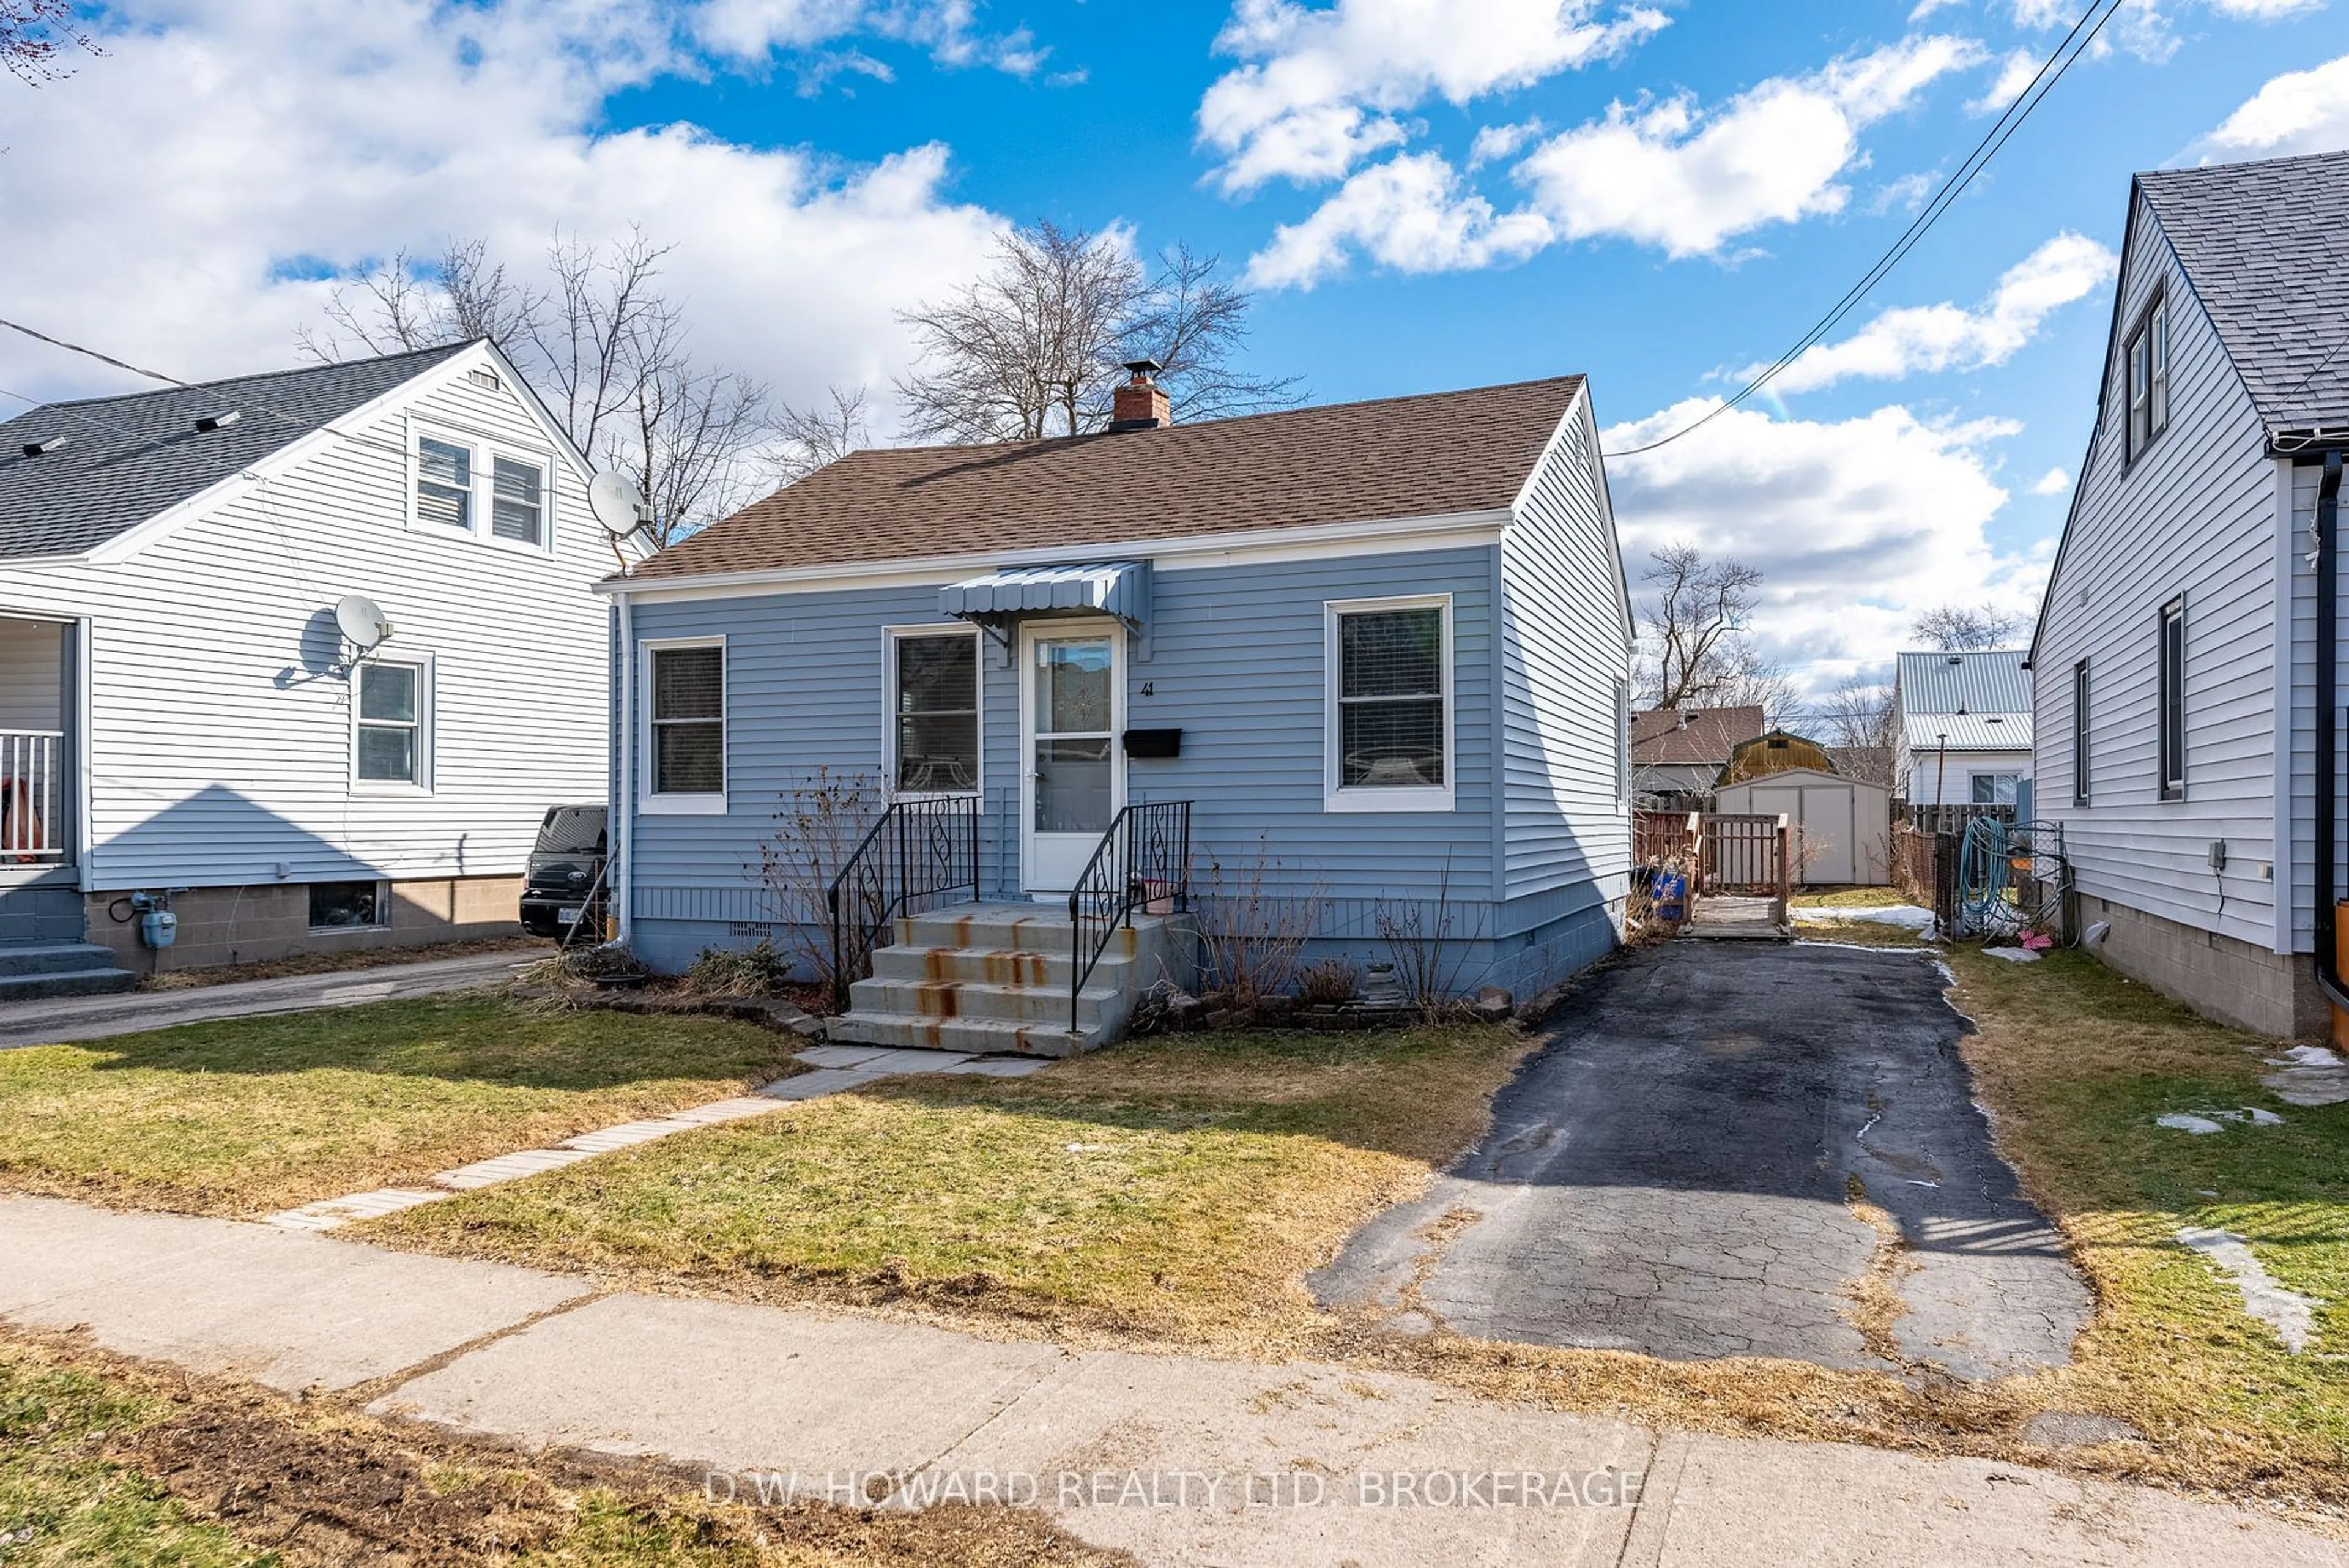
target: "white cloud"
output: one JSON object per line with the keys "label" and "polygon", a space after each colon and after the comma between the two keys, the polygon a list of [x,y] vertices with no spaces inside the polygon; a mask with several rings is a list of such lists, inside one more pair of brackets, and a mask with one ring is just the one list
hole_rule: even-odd
{"label": "white cloud", "polygon": [[[2009,498],[1994,476],[1990,447],[2020,429],[2007,420],[1932,424],[1895,404],[1850,420],[1826,422],[1772,419],[1755,409],[1732,409],[1693,436],[1643,456],[1609,459],[1609,478],[1626,557],[1635,579],[1648,551],[1675,539],[1691,541],[1711,555],[1736,557],[1763,571],[1762,603],[1754,627],[1766,652],[1785,660],[1815,693],[1851,670],[1879,666],[1900,644],[1917,610],[1933,604],[1986,599],[2034,610],[2044,564],[1995,550],[1984,530]],[[1694,400],[1603,432],[1604,450],[1621,451],[1671,432],[1708,410],[1711,401]]]}
{"label": "white cloud", "polygon": [[[2033,338],[2048,315],[2101,287],[2117,275],[2117,255],[2101,244],[2068,231],[2049,240],[2002,275],[1987,300],[1972,310],[1950,303],[1885,310],[1847,339],[1813,346],[1773,379],[1773,388],[1783,392],[1811,391],[1853,377],[1891,379],[1915,373],[1976,369],[2003,364]],[[1739,373],[1742,379],[1759,372],[1758,365]]]}
{"label": "white cloud", "polygon": [[[779,52],[812,51],[854,36],[878,37],[926,48],[937,62],[950,66],[988,66],[1026,78],[1040,69],[1049,55],[1024,27],[996,36],[978,30],[976,0],[705,0],[689,20],[694,36],[713,51],[737,61],[760,62]],[[803,82],[821,80],[844,67],[888,79],[887,67],[854,50],[819,53],[799,63]]]}
{"label": "white cloud", "polygon": [[1543,131],[1544,124],[1537,117],[1519,122],[1488,125],[1479,129],[1473,140],[1467,166],[1472,170],[1512,157]]}
{"label": "white cloud", "polygon": [[1978,116],[2000,114],[2018,99],[2035,80],[2044,64],[2042,57],[2029,49],[2015,49],[2002,58],[1998,77],[1981,97],[1968,103],[1967,112]]}
{"label": "white cloud", "polygon": [[2205,139],[2204,151],[2227,155],[2280,155],[2349,149],[2349,55],[2306,69],[2282,74],[2269,80]]}
{"label": "white cloud", "polygon": [[1982,60],[1981,47],[1961,38],[1929,35],[1839,60],[1809,76],[1767,79],[1707,113],[1687,95],[1635,107],[1614,103],[1605,117],[1550,140],[1518,168],[1563,238],[1618,236],[1659,246],[1677,257],[1715,253],[1731,238],[1764,225],[1842,211],[1850,194],[1837,180],[1859,158],[1858,131],[1907,108],[1937,78]]}
{"label": "white cloud", "polygon": [[2041,496],[2054,496],[2067,493],[2073,486],[2073,479],[2066,470],[2059,465],[2050,469],[2029,487],[2032,494]]}
{"label": "white cloud", "polygon": [[1361,158],[1403,139],[1394,117],[1435,96],[1457,105],[1619,54],[1669,23],[1654,5],[1602,4],[1602,0],[1333,0],[1329,5],[1309,5],[1298,0],[1239,0],[1216,41],[1217,51],[1245,61],[1210,86],[1197,111],[1201,140],[1227,157],[1219,180],[1227,192],[1246,192],[1277,178],[1313,183],[1340,177]]}
{"label": "white cloud", "polygon": [[1305,221],[1279,226],[1269,244],[1250,261],[1250,281],[1263,287],[1308,286],[1343,269],[1350,255],[1358,250],[1379,263],[1407,272],[1421,273],[1476,268],[1521,258],[1549,244],[1553,236],[1547,219],[1533,212],[1497,213],[1485,197],[1464,188],[1456,171],[1437,153],[1426,152],[1400,156],[1356,173]]}
{"label": "white cloud", "polygon": [[[650,3],[526,0],[458,8],[419,0],[321,0],[294,8],[262,0],[132,0],[105,22],[104,55],[65,81],[5,99],[0,200],[12,231],[43,237],[11,252],[5,286],[13,314],[184,376],[222,375],[295,363],[295,328],[317,320],[326,268],[350,270],[403,248],[429,255],[451,236],[481,236],[505,257],[538,256],[556,224],[587,240],[623,232],[633,221],[674,246],[666,279],[699,325],[703,349],[804,399],[831,382],[884,381],[910,354],[895,312],[969,275],[1001,220],[945,198],[946,149],[917,144],[869,167],[842,168],[806,150],[761,151],[720,140],[689,125],[610,133],[597,128],[607,95],[680,63],[668,25]],[[39,395],[125,388],[123,378],[20,340],[0,343],[0,385]]]}

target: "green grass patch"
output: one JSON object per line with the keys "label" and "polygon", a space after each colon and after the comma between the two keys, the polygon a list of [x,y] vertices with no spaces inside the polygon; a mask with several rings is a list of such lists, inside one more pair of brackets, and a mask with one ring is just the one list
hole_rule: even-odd
{"label": "green grass patch", "polygon": [[[2131,1420],[2155,1438],[2230,1469],[2287,1462],[2337,1469],[2349,1459],[2349,1105],[2303,1108],[2284,1104],[2260,1083],[2277,1044],[2207,1021],[2077,952],[2054,952],[2033,966],[2004,963],[1961,948],[1951,958],[1962,983],[1958,1001],[1981,1027],[1965,1049],[1987,1100],[2000,1112],[1999,1135],[2043,1205],[2064,1226],[2101,1305],[2065,1379],[2095,1407]],[[2308,1353],[2292,1355],[2270,1328],[2245,1314],[2236,1288],[2174,1240],[2183,1227],[2221,1228],[2245,1236],[2266,1270],[2289,1288],[2325,1300]],[[2282,1126],[2231,1125],[2217,1135],[2195,1136],[2156,1126],[2161,1114],[2261,1107],[2283,1116]]]}
{"label": "green grass patch", "polygon": [[203,1568],[274,1563],[274,1558],[248,1551],[217,1525],[202,1522],[140,1472],[96,1457],[94,1449],[109,1438],[143,1426],[160,1412],[158,1403],[78,1369],[0,1355],[0,1563],[15,1568]]}
{"label": "green grass patch", "polygon": [[1409,1195],[1485,1129],[1487,1101],[1526,1047],[1504,1028],[1454,1027],[1355,1034],[1258,1033],[1177,1036],[1129,1044],[1016,1080],[950,1075],[905,1077],[801,1106],[779,1116],[694,1133],[367,1225],[361,1234],[436,1250],[591,1270],[634,1282],[769,1297],[913,1298],[939,1306],[1200,1343],[1290,1344],[1313,1317],[1301,1279],[1376,1210]]}
{"label": "green grass patch", "polygon": [[189,1025],[93,1043],[0,1051],[0,1188],[189,1212],[245,1216],[384,1185],[419,1181],[456,1164],[559,1141],[593,1128],[724,1097],[787,1072],[790,1040],[748,1025],[699,1017],[639,1017],[602,1012],[539,1010],[477,993]]}

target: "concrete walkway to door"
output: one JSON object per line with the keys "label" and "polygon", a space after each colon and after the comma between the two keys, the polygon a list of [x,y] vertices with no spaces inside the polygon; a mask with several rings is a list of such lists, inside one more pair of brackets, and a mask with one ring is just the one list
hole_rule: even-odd
{"label": "concrete walkway to door", "polygon": [[[1930,955],[1830,947],[1680,941],[1640,951],[1598,977],[1554,1024],[1551,1041],[1499,1097],[1489,1138],[1422,1199],[1371,1221],[1312,1283],[1321,1301],[1399,1309],[1411,1282],[1426,1312],[1462,1335],[1692,1358],[1757,1355],[1880,1370],[1930,1363],[1957,1376],[1980,1379],[2064,1362],[2093,1303],[2052,1230],[1995,1151],[1956,1048],[1963,1023],[1943,998],[1944,972]],[[1852,1288],[1877,1268],[1908,1309],[1871,1340],[1854,1323]],[[1890,1218],[1881,1228],[1857,1199]]]}

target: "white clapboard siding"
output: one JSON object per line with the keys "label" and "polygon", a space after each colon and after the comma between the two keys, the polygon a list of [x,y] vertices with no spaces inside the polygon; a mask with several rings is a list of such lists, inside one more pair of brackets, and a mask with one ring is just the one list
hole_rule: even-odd
{"label": "white clapboard siding", "polygon": [[1628,679],[1630,651],[1619,545],[1604,493],[1587,387],[1526,487],[1502,545],[1501,655],[1504,791],[1503,898],[1514,898],[1570,887],[1601,898],[1619,893],[1630,857],[1629,800],[1619,789],[1619,691]]}
{"label": "white clapboard siding", "polygon": [[[2106,398],[2043,619],[2034,663],[2037,815],[2061,822],[2081,892],[2271,948],[2276,944],[2276,882],[2261,872],[2274,862],[2278,480],[2256,410],[2147,206],[2139,202],[2120,283],[2119,334],[2125,338],[2157,286],[2166,288],[2171,337],[2168,428],[2125,472],[2117,344],[2108,357]],[[2159,799],[2157,638],[2161,606],[2182,594],[2187,603],[2187,784],[2184,800]],[[2075,807],[2072,752],[2074,667],[2085,657],[2090,663],[2089,805]],[[2209,867],[2211,843],[2225,841],[2230,863],[2223,877]]]}
{"label": "white clapboard siding", "polygon": [[[590,586],[615,567],[609,544],[587,509],[584,482],[508,385],[491,391],[464,375],[481,357],[463,354],[420,376],[400,406],[344,430],[364,440],[334,440],[289,468],[241,483],[217,504],[119,563],[13,570],[0,590],[0,616],[13,609],[89,618],[89,767],[92,887],[221,886],[372,875],[406,877],[518,873],[546,805],[605,798],[609,612]],[[545,462],[553,482],[551,554],[422,532],[408,526],[410,419],[453,425]],[[389,794],[353,785],[351,684],[339,671],[331,608],[353,591],[374,597],[396,628],[383,658],[431,662],[431,787]]]}

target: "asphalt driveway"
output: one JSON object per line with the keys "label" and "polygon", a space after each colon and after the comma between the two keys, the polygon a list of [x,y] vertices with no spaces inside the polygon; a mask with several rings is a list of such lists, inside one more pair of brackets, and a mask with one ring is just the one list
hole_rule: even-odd
{"label": "asphalt driveway", "polygon": [[[1682,941],[1650,949],[1601,973],[1553,1024],[1551,1041],[1496,1100],[1494,1132],[1423,1199],[1374,1220],[1311,1284],[1325,1304],[1378,1307],[1408,1330],[1437,1323],[1470,1337],[1633,1351],[1683,1360],[1754,1354],[1878,1370],[1931,1363],[1958,1376],[1981,1378],[2065,1362],[2092,1303],[2054,1234],[1996,1152],[1956,1048],[1964,1023],[1942,998],[1943,972],[1930,957],[1840,947]],[[1900,1298],[1889,1329],[1855,1308],[1857,1286],[1871,1277]],[[1880,1231],[1857,1199],[1891,1217]]]}

